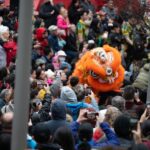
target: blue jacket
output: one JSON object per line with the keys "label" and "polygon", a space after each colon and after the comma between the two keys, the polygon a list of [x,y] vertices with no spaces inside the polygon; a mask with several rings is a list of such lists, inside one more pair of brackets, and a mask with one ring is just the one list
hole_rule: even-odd
{"label": "blue jacket", "polygon": [[80,109],[87,108],[93,108],[92,105],[90,105],[84,102],[80,102],[76,103],[67,103],[66,106],[72,113],[73,118],[74,122],[77,118],[79,114]]}
{"label": "blue jacket", "polygon": [[[92,141],[88,141],[88,144],[93,148],[97,148],[106,146],[111,145],[120,145],[119,141],[116,135],[110,128],[108,124],[109,123],[104,122],[100,124],[101,129],[102,129],[105,134],[107,138],[108,139],[103,142],[97,143],[92,139],[90,140]],[[71,125],[71,129],[76,142],[77,142],[76,146],[76,150],[78,150],[78,147],[81,142],[79,141],[78,136],[78,131],[80,124],[77,122],[73,122]]]}
{"label": "blue jacket", "polygon": [[60,50],[61,50],[61,47],[59,45],[57,36],[49,35],[48,38],[49,45],[51,46],[54,52],[55,53]]}

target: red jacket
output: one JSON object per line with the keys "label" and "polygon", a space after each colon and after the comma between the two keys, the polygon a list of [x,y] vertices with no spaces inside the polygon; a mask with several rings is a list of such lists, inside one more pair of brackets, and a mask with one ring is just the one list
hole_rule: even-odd
{"label": "red jacket", "polygon": [[16,57],[17,49],[17,43],[13,41],[9,41],[5,43],[4,44],[3,46],[6,52],[7,66],[9,66],[9,65],[12,60],[12,59]]}

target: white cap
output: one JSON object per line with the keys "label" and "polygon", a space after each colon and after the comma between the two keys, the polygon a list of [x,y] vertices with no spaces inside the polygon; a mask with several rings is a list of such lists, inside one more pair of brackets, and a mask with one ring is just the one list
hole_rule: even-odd
{"label": "white cap", "polygon": [[67,56],[65,52],[61,50],[57,52],[57,55],[60,56],[65,56],[66,57]]}
{"label": "white cap", "polygon": [[95,44],[95,41],[94,40],[90,40],[89,39],[88,44]]}
{"label": "white cap", "polygon": [[54,25],[51,25],[48,29],[50,32],[54,31],[58,29],[58,27]]}
{"label": "white cap", "polygon": [[55,73],[50,69],[49,69],[44,73],[46,74],[48,78],[54,77]]}

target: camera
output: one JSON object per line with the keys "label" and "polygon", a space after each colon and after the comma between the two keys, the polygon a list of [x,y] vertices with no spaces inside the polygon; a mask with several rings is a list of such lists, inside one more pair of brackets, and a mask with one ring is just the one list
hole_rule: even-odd
{"label": "camera", "polygon": [[98,116],[100,114],[96,112],[88,112],[85,114],[86,115],[84,116],[90,120],[96,120],[96,116]]}

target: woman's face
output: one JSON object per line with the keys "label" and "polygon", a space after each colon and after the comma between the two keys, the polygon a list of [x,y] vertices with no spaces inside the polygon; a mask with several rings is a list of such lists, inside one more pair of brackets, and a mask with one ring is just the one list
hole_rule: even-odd
{"label": "woman's face", "polygon": [[9,29],[7,32],[3,33],[3,35],[4,39],[8,40],[10,36]]}
{"label": "woman's face", "polygon": [[8,103],[10,101],[12,97],[13,91],[14,90],[10,89],[9,90],[5,97],[5,99]]}
{"label": "woman's face", "polygon": [[42,70],[40,75],[40,79],[43,80],[45,80],[46,76],[45,72]]}
{"label": "woman's face", "polygon": [[35,70],[34,70],[31,76],[33,79],[36,79],[36,74]]}
{"label": "woman's face", "polygon": [[67,17],[68,15],[68,11],[63,7],[61,7],[60,12],[60,13],[63,17]]}

